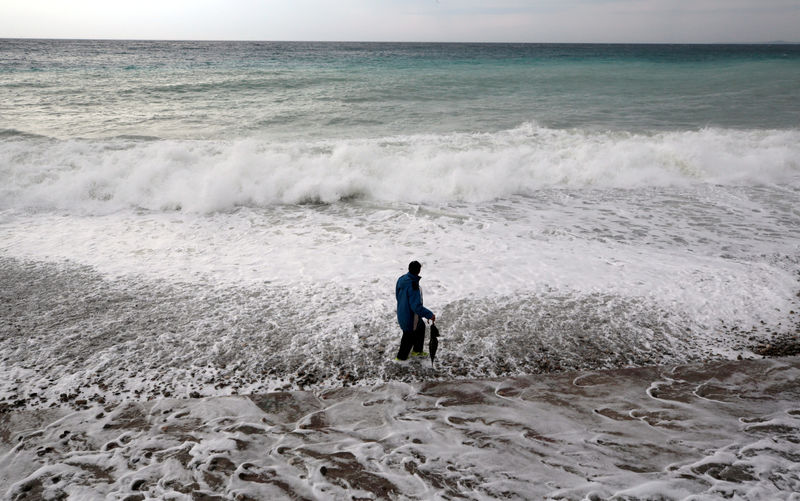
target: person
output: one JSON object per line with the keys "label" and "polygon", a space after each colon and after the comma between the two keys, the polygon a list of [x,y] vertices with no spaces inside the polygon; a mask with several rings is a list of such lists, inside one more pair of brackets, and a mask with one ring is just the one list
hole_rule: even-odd
{"label": "person", "polygon": [[403,361],[407,360],[410,352],[410,356],[428,356],[423,350],[426,330],[423,318],[428,319],[435,322],[436,317],[433,312],[423,306],[423,298],[421,288],[419,284],[421,278],[419,275],[422,265],[415,260],[408,264],[408,273],[399,277],[396,284],[397,316],[399,324],[402,330],[402,336],[396,360]]}

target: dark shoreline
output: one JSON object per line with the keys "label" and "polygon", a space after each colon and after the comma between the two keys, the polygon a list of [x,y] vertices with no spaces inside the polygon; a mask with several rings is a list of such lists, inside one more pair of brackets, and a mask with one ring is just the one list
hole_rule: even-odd
{"label": "dark shoreline", "polygon": [[752,347],[753,352],[764,357],[783,357],[800,355],[800,329],[793,334],[787,333],[775,334],[772,339],[758,344]]}

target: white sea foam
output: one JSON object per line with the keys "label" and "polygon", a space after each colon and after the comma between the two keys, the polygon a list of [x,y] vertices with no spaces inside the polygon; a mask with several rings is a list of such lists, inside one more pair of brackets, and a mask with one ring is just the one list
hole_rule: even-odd
{"label": "white sea foam", "polygon": [[[105,382],[158,395],[160,391],[224,394],[233,388],[214,388],[213,379],[239,379],[242,391],[265,391],[312,373],[316,384],[335,384],[348,373],[366,381],[403,377],[386,364],[397,348],[398,329],[394,315],[393,282],[413,257],[423,261],[425,303],[437,314],[443,338],[436,374],[447,377],[526,373],[562,367],[590,368],[690,361],[714,356],[751,356],[750,347],[775,333],[793,332],[798,319],[797,250],[800,246],[796,190],[791,187],[713,186],[703,184],[676,188],[541,190],[536,197],[512,197],[487,203],[383,204],[362,201],[324,205],[287,205],[208,214],[122,211],[104,216],[0,211],[0,253],[23,264],[2,264],[17,327],[36,340],[58,339],[30,344],[12,331],[2,346],[17,362],[7,368],[0,395],[29,391],[57,401],[61,393],[89,391],[100,373]],[[48,368],[36,376],[16,371],[33,359]],[[161,372],[155,383],[139,364]],[[52,377],[68,387],[53,386]],[[264,366],[276,372],[264,377]]]}
{"label": "white sea foam", "polygon": [[290,143],[253,139],[226,141],[68,140],[64,141],[13,137],[0,143],[0,176],[5,181],[0,191],[0,208],[60,209],[88,213],[106,213],[127,208],[213,212],[243,206],[263,206],[312,202],[333,202],[353,198],[390,202],[433,203],[456,201],[479,202],[515,195],[533,195],[543,188],[560,187],[628,188],[706,183],[729,184],[777,184],[800,176],[800,130],[737,130],[715,129],[647,134],[549,129],[529,123],[515,129],[496,133],[428,135]]}
{"label": "white sea foam", "polygon": [[[399,377],[383,363],[395,354],[398,330],[394,316],[393,284],[412,258],[424,262],[425,304],[437,313],[444,336],[438,371],[442,378],[689,361],[716,356],[748,356],[754,343],[796,329],[800,234],[795,132],[712,130],[642,135],[558,131],[529,126],[499,134],[431,136],[326,143],[277,145],[256,140],[229,142],[7,140],[2,146],[8,157],[0,222],[0,256],[17,309],[3,348],[20,362],[7,366],[0,393],[35,392],[50,402],[74,391],[90,391],[95,378],[152,393],[202,390],[214,395],[232,391],[206,382],[235,361],[243,389],[262,392],[313,373],[317,384],[335,384],[348,373],[363,381]],[[157,384],[129,371],[130,360],[161,370]],[[34,359],[48,368],[36,377],[18,371]],[[84,305],[103,305],[85,316],[66,313]],[[581,176],[556,176],[562,165],[572,165]],[[59,339],[28,345],[15,328],[37,339]],[[43,310],[31,309],[25,294],[32,295]],[[310,200],[332,201],[328,204],[287,203]],[[53,315],[53,324],[39,322],[41,315]],[[695,162],[675,162],[678,152]],[[609,162],[626,155],[639,160]],[[16,379],[31,381],[21,391]],[[47,266],[67,262],[54,273]],[[264,377],[265,364],[277,372]],[[53,386],[51,377],[70,387]]]}
{"label": "white sea foam", "polygon": [[[799,482],[796,441],[800,428],[796,381],[800,374],[800,359],[790,359],[511,378],[494,381],[466,381],[413,384],[395,383],[320,392],[288,392],[195,399],[167,398],[144,402],[128,401],[112,407],[90,402],[80,410],[58,408],[36,413],[5,413],[0,444],[0,491],[9,499],[41,498],[118,499],[134,496],[179,500],[190,492],[229,498],[269,499],[300,498],[453,499],[743,499],[796,500]],[[646,389],[655,383],[664,387],[657,399]]]}

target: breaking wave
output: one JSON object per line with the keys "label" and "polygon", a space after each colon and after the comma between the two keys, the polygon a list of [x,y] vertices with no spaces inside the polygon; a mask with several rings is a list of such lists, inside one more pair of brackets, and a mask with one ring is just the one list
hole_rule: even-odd
{"label": "breaking wave", "polygon": [[357,198],[387,202],[433,203],[458,201],[478,202],[515,195],[534,195],[543,188],[627,188],[705,183],[730,184],[776,184],[796,179],[800,173],[800,131],[709,129],[652,133],[638,133],[551,129],[528,123],[511,130],[489,133],[398,136],[385,138],[324,140],[309,142],[284,142],[255,138],[232,140],[155,140],[151,138],[125,137],[102,140],[56,140],[17,133],[0,136],[0,173],[4,181],[0,194],[2,209],[50,209],[97,213],[132,208],[202,212],[226,211],[239,206],[266,206],[275,204],[328,203]]}

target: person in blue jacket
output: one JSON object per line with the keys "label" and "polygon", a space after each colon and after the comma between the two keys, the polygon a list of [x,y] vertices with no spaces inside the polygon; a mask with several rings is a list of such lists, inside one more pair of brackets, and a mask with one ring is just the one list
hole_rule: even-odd
{"label": "person in blue jacket", "polygon": [[408,273],[398,278],[396,285],[397,313],[398,321],[403,333],[396,359],[400,361],[407,360],[410,351],[411,356],[429,356],[423,350],[426,328],[423,318],[428,319],[435,322],[436,317],[431,311],[424,307],[422,293],[419,283],[421,278],[419,274],[422,265],[415,260],[408,264]]}

